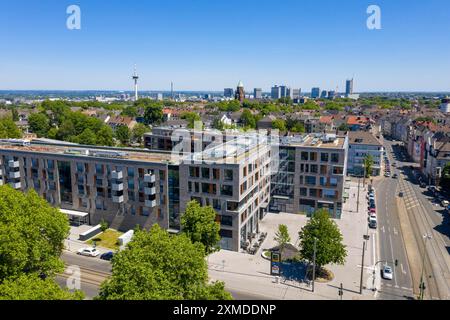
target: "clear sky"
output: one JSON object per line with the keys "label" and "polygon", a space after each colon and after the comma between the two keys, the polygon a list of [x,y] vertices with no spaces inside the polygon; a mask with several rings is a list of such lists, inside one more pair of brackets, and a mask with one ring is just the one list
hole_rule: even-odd
{"label": "clear sky", "polygon": [[[326,89],[344,90],[345,79],[355,75],[355,91],[450,91],[450,1],[446,0],[236,0],[69,0],[0,0],[0,89],[67,89],[132,90],[132,66],[137,63],[141,90],[169,90],[172,80],[176,90],[221,90],[225,87],[235,87],[240,79],[248,90],[258,86],[267,92],[273,84],[284,84],[307,91],[316,86]],[[370,30],[366,27],[367,7],[373,3],[381,7],[382,30]],[[81,7],[81,30],[66,29],[67,7],[73,3]]]}

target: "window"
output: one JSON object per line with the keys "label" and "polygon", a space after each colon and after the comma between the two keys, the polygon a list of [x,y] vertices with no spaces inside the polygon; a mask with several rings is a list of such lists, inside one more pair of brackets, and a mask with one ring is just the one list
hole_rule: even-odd
{"label": "window", "polygon": [[310,161],[317,161],[317,153],[315,152],[311,152],[310,155]]}
{"label": "window", "polygon": [[199,178],[200,177],[199,172],[199,168],[197,167],[191,167],[189,168],[190,172],[190,177],[197,178]]}
{"label": "window", "polygon": [[307,188],[300,188],[300,196],[302,196],[306,197],[307,195]]}
{"label": "window", "polygon": [[128,168],[127,171],[127,175],[130,177],[134,177],[135,175],[135,169],[133,168]]}
{"label": "window", "polygon": [[301,152],[301,160],[305,161],[309,161],[308,160],[309,156],[308,158],[309,153],[307,152]]}
{"label": "window", "polygon": [[227,210],[230,211],[238,211],[239,203],[237,202],[227,201]]}
{"label": "window", "polygon": [[231,238],[233,237],[233,233],[232,230],[227,230],[221,229],[219,233],[222,238]]}
{"label": "window", "polygon": [[54,169],[55,167],[55,165],[54,160],[47,160],[47,165],[48,169]]}
{"label": "window", "polygon": [[233,170],[229,169],[225,169],[224,173],[225,177],[225,181],[233,181]]}
{"label": "window", "polygon": [[305,184],[308,185],[316,185],[316,177],[312,176],[305,176]]}
{"label": "window", "polygon": [[190,180],[188,183],[188,191],[191,192],[192,192],[192,183]]}
{"label": "window", "polygon": [[233,217],[231,216],[222,215],[221,217],[220,215],[220,219],[221,225],[230,226],[234,225],[233,224],[232,222]]}
{"label": "window", "polygon": [[216,193],[216,185],[214,184],[202,183],[202,192],[204,193],[211,194],[215,195]]}
{"label": "window", "polygon": [[221,201],[218,199],[213,199],[213,208],[216,210],[221,210]]}
{"label": "window", "polygon": [[338,166],[334,166],[333,169],[333,174],[336,175],[343,175],[343,169],[344,171],[343,167]]}
{"label": "window", "polygon": [[334,187],[338,185],[338,180],[335,178],[331,178],[330,181],[330,185]]}
{"label": "window", "polygon": [[221,191],[221,195],[228,196],[232,197],[233,195],[233,186],[227,185],[222,185]]}
{"label": "window", "polygon": [[312,197],[318,197],[318,190],[316,189],[311,188],[309,191],[309,196]]}
{"label": "window", "polygon": [[213,169],[213,179],[215,180],[219,180],[220,178],[220,169]]}
{"label": "window", "polygon": [[96,173],[99,174],[103,174],[104,172],[104,166],[100,164],[96,164],[95,167]]}
{"label": "window", "polygon": [[335,163],[339,163],[339,154],[337,153],[332,153],[331,156],[331,162]]}
{"label": "window", "polygon": [[328,162],[329,160],[329,154],[327,153],[321,153],[321,161],[324,162]]}
{"label": "window", "polygon": [[337,197],[337,191],[333,190],[325,189],[323,191],[323,196],[328,199],[336,199]]}
{"label": "window", "polygon": [[200,191],[199,183],[197,182],[194,183],[195,188],[195,192],[197,193],[201,192]]}
{"label": "window", "polygon": [[208,168],[202,168],[201,170],[202,174],[202,178],[207,179],[211,178],[210,177],[210,169]]}
{"label": "window", "polygon": [[317,175],[318,171],[318,165],[311,165],[310,168],[310,172],[312,173],[316,173]]}
{"label": "window", "polygon": [[84,164],[80,163],[76,163],[77,171],[79,173],[83,173],[84,171]]}
{"label": "window", "polygon": [[128,191],[128,199],[131,201],[135,201],[135,195],[134,191]]}

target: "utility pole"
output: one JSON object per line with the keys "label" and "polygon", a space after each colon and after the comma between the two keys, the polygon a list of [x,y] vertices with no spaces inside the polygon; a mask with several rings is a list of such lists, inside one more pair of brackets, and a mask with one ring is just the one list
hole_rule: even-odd
{"label": "utility pole", "polygon": [[429,235],[427,234],[423,236],[424,239],[423,244],[422,263],[422,268],[420,281],[420,285],[419,287],[420,291],[419,300],[423,300],[424,296],[425,287],[424,278],[424,269],[425,257],[426,245],[426,241],[431,239],[432,237]]}
{"label": "utility pole", "polygon": [[314,248],[313,263],[313,267],[312,284],[312,292],[314,292],[315,284],[315,279],[316,261],[316,256],[317,242],[317,238],[315,238],[314,241]]}
{"label": "utility pole", "polygon": [[366,243],[364,240],[363,244],[362,259],[361,268],[360,285],[360,293],[362,296],[363,288],[363,277],[364,265],[365,251]]}
{"label": "utility pole", "polygon": [[341,282],[339,292],[340,299],[342,302],[343,298],[343,285]]}
{"label": "utility pole", "polygon": [[358,187],[357,202],[357,213],[359,213],[359,209],[360,197],[360,178],[358,178]]}

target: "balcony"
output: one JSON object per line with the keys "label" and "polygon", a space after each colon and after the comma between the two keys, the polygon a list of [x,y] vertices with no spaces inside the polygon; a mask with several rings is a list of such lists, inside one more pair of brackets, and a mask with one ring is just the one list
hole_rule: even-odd
{"label": "balcony", "polygon": [[146,200],[145,202],[145,206],[151,208],[157,207],[156,206],[156,200]]}
{"label": "balcony", "polygon": [[123,179],[123,172],[121,171],[112,171],[111,174],[111,178],[114,179]]}
{"label": "balcony", "polygon": [[21,177],[19,176],[21,176],[19,171],[12,171],[10,172],[9,173],[9,178],[12,179],[16,179]]}
{"label": "balcony", "polygon": [[12,188],[15,189],[20,189],[21,187],[21,182],[11,182],[9,183]]}
{"label": "balcony", "polygon": [[3,174],[3,172],[1,168],[0,170],[0,176],[4,175]]}
{"label": "balcony", "polygon": [[118,183],[116,184],[112,184],[112,190],[115,191],[123,191],[124,189],[124,184],[122,183]]}
{"label": "balcony", "polygon": [[147,183],[155,183],[156,179],[156,176],[153,174],[148,174],[144,175],[144,182]]}
{"label": "balcony", "polygon": [[8,162],[8,166],[11,168],[19,168],[19,161],[15,161],[11,160]]}
{"label": "balcony", "polygon": [[124,201],[124,196],[122,195],[120,196],[113,196],[112,199],[114,203],[123,203]]}
{"label": "balcony", "polygon": [[146,187],[144,190],[145,195],[155,195],[156,193],[156,188],[154,187]]}

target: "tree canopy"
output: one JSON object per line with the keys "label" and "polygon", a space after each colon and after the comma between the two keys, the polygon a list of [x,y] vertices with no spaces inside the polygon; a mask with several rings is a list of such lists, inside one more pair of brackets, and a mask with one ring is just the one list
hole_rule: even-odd
{"label": "tree canopy", "polygon": [[126,249],[117,253],[112,262],[112,276],[102,284],[98,299],[103,300],[218,300],[231,299],[231,295],[225,291],[223,283],[208,283],[207,263],[205,259],[204,248],[201,243],[192,243],[185,234],[177,235],[171,235],[166,231],[161,229],[158,225],[154,225],[149,231],[141,230],[136,230],[132,241],[127,245]]}
{"label": "tree canopy", "polygon": [[21,130],[19,129],[11,117],[3,117],[5,118],[0,118],[0,138],[2,139],[17,138],[21,138],[22,134]]}
{"label": "tree canopy", "polygon": [[343,243],[343,237],[336,223],[330,218],[329,213],[325,210],[321,209],[321,210],[316,211],[312,217],[299,233],[300,245],[300,255],[302,259],[312,262],[314,255],[314,243],[316,238],[316,262],[317,270],[328,264],[344,264],[347,254],[346,247]]}
{"label": "tree canopy", "polygon": [[54,280],[49,278],[45,279],[41,279],[38,275],[34,274],[27,275],[23,274],[14,278],[9,278],[0,283],[0,300],[81,300],[84,298],[84,294],[80,291],[71,292],[66,289],[62,289]]}
{"label": "tree canopy", "polygon": [[187,204],[186,211],[181,218],[182,232],[186,234],[194,244],[198,242],[204,245],[205,251],[207,255],[219,249],[218,244],[220,240],[219,230],[220,232],[220,225],[215,220],[217,215],[214,209],[210,206],[202,207],[197,201],[193,200]]}

